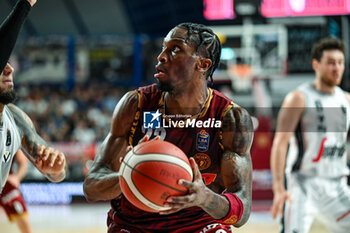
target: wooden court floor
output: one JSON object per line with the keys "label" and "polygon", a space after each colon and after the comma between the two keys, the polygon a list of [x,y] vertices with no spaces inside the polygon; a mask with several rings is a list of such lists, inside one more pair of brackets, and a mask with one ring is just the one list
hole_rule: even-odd
{"label": "wooden court floor", "polygon": [[[43,205],[28,206],[28,210],[30,217],[30,221],[33,227],[34,233],[107,233],[106,223],[106,215],[109,208],[109,204],[76,204],[74,205],[41,206]],[[278,233],[279,227],[277,221],[273,220],[266,211],[259,211],[257,212],[252,212],[251,217],[247,224],[240,228],[235,228],[234,233]],[[0,233],[20,233],[15,224],[9,223],[3,210],[0,210]],[[315,222],[313,225],[310,233],[329,233],[329,231],[319,223]]]}

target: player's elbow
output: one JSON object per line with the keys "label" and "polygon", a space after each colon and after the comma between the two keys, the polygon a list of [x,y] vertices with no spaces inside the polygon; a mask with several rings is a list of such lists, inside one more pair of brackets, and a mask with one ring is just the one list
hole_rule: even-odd
{"label": "player's elbow", "polygon": [[251,210],[251,205],[247,205],[246,203],[244,210],[244,211],[239,221],[236,222],[233,226],[237,228],[241,227],[242,226],[247,223],[248,220],[250,216]]}
{"label": "player's elbow", "polygon": [[238,222],[232,225],[236,228],[238,228],[242,226],[247,223],[248,219],[242,219],[238,221]]}
{"label": "player's elbow", "polygon": [[91,179],[87,178],[85,178],[83,185],[83,189],[84,195],[87,201],[90,202],[94,202],[98,201],[98,200],[95,195],[96,192],[94,191],[95,189],[92,184],[92,183]]}

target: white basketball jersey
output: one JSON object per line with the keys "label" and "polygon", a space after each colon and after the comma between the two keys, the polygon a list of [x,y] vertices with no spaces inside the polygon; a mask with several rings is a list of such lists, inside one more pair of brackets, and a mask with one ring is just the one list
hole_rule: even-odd
{"label": "white basketball jersey", "polygon": [[0,166],[0,194],[6,182],[11,166],[13,158],[15,154],[21,146],[21,139],[15,122],[11,112],[5,104],[2,116],[2,121],[4,123],[0,127],[0,153],[1,157]]}
{"label": "white basketball jersey", "polygon": [[328,178],[334,178],[349,174],[349,170],[347,166],[347,155],[346,151],[347,137],[347,133],[350,123],[350,105],[343,90],[336,86],[333,94],[321,93],[314,88],[311,83],[306,83],[297,88],[304,94],[306,103],[305,110],[301,118],[294,135],[290,140],[286,166],[286,173],[296,172],[308,176],[316,176]]}

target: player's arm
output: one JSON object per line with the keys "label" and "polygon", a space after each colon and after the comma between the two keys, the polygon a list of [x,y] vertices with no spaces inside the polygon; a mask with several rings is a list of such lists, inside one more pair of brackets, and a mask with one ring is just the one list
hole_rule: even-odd
{"label": "player's arm", "polygon": [[252,168],[250,154],[249,150],[252,142],[253,132],[253,127],[251,119],[247,111],[238,106],[230,111],[224,116],[223,129],[223,144],[225,149],[220,166],[225,188],[225,193],[221,194],[216,193],[207,187],[203,182],[199,168],[194,159],[190,157],[190,163],[193,170],[193,182],[180,179],[178,183],[189,189],[189,194],[184,196],[174,196],[167,199],[166,205],[172,208],[159,213],[162,214],[170,214],[192,206],[199,206],[211,216],[216,219],[221,223],[238,227],[244,224],[247,220],[249,216],[251,207],[251,190]]}
{"label": "player's arm", "polygon": [[15,44],[22,25],[30,11],[31,7],[36,3],[36,0],[19,0],[9,15],[3,22],[0,27],[0,43],[1,47],[0,52],[0,71],[2,71],[7,63]]}
{"label": "player's arm", "polygon": [[271,151],[270,163],[273,180],[273,187],[274,197],[273,204],[271,208],[271,214],[274,219],[278,213],[283,214],[283,207],[285,200],[292,200],[287,192],[286,192],[284,184],[284,178],[286,159],[287,152],[290,138],[292,137],[299,121],[305,109],[305,98],[302,92],[298,91],[293,91],[286,96],[279,112],[277,122],[276,130]]}
{"label": "player's arm", "polygon": [[18,167],[16,172],[15,174],[20,182],[21,181],[22,181],[25,176],[27,172],[28,167],[28,163],[27,159],[22,151],[23,150],[18,150],[15,155],[15,159],[17,163]]}
{"label": "player's arm", "polygon": [[28,164],[27,158],[25,156],[21,150],[18,150],[16,153],[14,158],[15,158],[17,165],[17,169],[15,173],[13,173],[9,174],[7,181],[9,182],[16,187],[19,187],[21,181],[25,176],[27,172]]}
{"label": "player's arm", "polygon": [[133,120],[137,110],[138,98],[137,91],[127,92],[119,102],[116,107],[113,114],[110,131],[100,146],[93,163],[84,181],[84,195],[88,201],[109,200],[115,198],[121,194],[121,190],[119,184],[118,172],[120,165],[120,158],[125,155],[128,144],[128,134],[132,125]]}
{"label": "player's arm", "polygon": [[62,181],[65,177],[65,168],[66,162],[65,157],[63,153],[51,147],[38,135],[34,126],[30,118],[20,109],[12,104],[6,106],[8,106],[12,113],[21,136],[22,149],[29,160],[35,165],[38,170],[52,182],[58,182]]}
{"label": "player's arm", "polygon": [[250,150],[253,139],[253,131],[254,131],[251,117],[246,110],[238,106],[234,106],[224,117],[223,124],[223,129],[222,142],[225,150],[221,160],[221,175],[226,189],[225,194],[227,205],[224,203],[218,203],[223,212],[221,214],[225,214],[222,220],[234,225],[235,227],[239,227],[246,223],[250,215],[251,210],[252,192],[252,167]]}

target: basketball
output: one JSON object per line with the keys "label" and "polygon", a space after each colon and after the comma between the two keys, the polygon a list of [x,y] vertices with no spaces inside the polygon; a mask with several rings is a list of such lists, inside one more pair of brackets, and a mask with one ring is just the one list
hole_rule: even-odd
{"label": "basketball", "polygon": [[188,190],[184,187],[178,184],[178,179],[183,179],[191,181],[193,176],[191,167],[187,157],[182,150],[172,143],[160,140],[154,140],[141,143],[128,152],[124,158],[120,167],[119,172],[120,174],[119,179],[121,190],[125,197],[135,206],[142,210],[149,212],[157,212],[167,210],[170,208],[163,205],[169,196],[176,196],[185,195]]}

